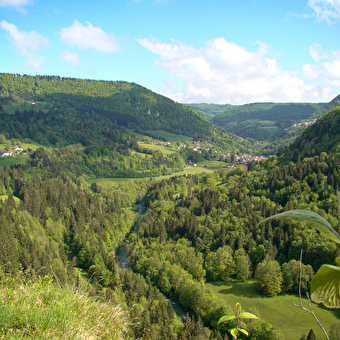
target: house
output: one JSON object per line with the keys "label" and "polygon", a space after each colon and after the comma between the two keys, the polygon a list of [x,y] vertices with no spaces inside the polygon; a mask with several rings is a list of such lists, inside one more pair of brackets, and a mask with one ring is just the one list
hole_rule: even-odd
{"label": "house", "polygon": [[23,149],[17,146],[15,146],[14,145],[13,150],[19,152],[23,151]]}
{"label": "house", "polygon": [[10,156],[13,154],[9,152],[4,150],[0,150],[0,156],[3,157]]}

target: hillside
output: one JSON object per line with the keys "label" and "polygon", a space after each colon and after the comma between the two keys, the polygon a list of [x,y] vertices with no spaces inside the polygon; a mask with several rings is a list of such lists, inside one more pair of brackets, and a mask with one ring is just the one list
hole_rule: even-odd
{"label": "hillside", "polygon": [[312,125],[305,129],[301,136],[279,154],[283,159],[292,159],[297,160],[297,156],[299,156],[301,160],[306,157],[311,157],[319,154],[323,152],[327,153],[334,152],[339,152],[340,138],[339,130],[340,122],[340,105],[318,119],[315,124]]}
{"label": "hillside", "polygon": [[175,134],[188,136],[197,139],[212,139],[225,132],[207,121],[203,115],[192,109],[153,92],[137,84],[120,81],[101,81],[66,78],[55,76],[25,76],[5,74],[0,74],[0,103],[5,109],[7,104],[17,104],[20,111],[20,105],[34,102],[33,107],[42,103],[46,104],[44,108],[56,117],[59,111],[73,110],[72,115],[80,115],[79,120],[86,121],[90,118],[105,126],[107,120],[112,124],[146,133],[149,130],[165,130]]}
{"label": "hillside", "polygon": [[212,122],[226,129],[226,130],[244,138],[251,138],[262,141],[272,142],[282,137],[286,134],[285,129],[291,127],[295,122],[308,119],[317,110],[325,104],[299,103],[254,103],[239,106],[226,111],[218,115],[212,119]]}
{"label": "hillside", "polygon": [[336,97],[330,102],[323,106],[318,110],[313,113],[311,117],[312,118],[319,118],[326,113],[330,111],[334,108],[338,106],[340,106],[340,95],[339,95]]}
{"label": "hillside", "polygon": [[[0,134],[7,140],[16,138],[22,141],[28,139],[46,147],[67,147],[67,157],[52,156],[59,160],[61,168],[74,171],[77,167],[79,172],[100,177],[148,177],[162,175],[183,170],[184,162],[192,156],[187,151],[178,149],[186,139],[203,141],[212,145],[220,152],[249,153],[251,143],[243,138],[231,134],[207,121],[204,116],[190,108],[150,91],[143,87],[132,83],[99,81],[63,78],[52,76],[23,76],[0,74]],[[138,143],[152,140],[149,136],[165,140],[162,136],[172,134],[173,147],[179,151],[170,155],[161,155],[155,152],[149,157],[150,152],[143,149]]]}

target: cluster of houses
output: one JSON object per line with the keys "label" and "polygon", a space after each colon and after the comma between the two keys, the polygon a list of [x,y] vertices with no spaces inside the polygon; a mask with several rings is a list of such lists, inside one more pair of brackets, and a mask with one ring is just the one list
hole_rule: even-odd
{"label": "cluster of houses", "polygon": [[24,150],[21,148],[17,146],[14,146],[11,151],[4,150],[0,150],[0,157],[6,157],[11,156],[15,154],[24,153],[28,153],[28,150]]}
{"label": "cluster of houses", "polygon": [[[180,148],[189,148],[193,151],[201,154],[203,149],[211,154],[213,158],[221,161],[232,160],[232,162],[244,164],[246,165],[252,161],[261,161],[266,158],[263,156],[254,156],[250,154],[235,155],[233,156],[229,153],[218,152],[217,150],[212,150],[213,142],[209,142],[194,141],[191,146],[184,143],[172,143],[168,141],[166,142],[159,141],[157,142],[152,142],[153,145],[160,145],[170,147],[176,146]],[[197,166],[197,164],[193,164],[189,159],[188,164],[191,166]],[[142,143],[144,142],[139,142]]]}

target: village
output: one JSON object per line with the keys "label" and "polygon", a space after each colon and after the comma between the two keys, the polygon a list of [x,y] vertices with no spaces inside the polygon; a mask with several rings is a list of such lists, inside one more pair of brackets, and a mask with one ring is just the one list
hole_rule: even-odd
{"label": "village", "polygon": [[[256,156],[249,154],[234,154],[222,152],[214,148],[214,142],[210,141],[205,142],[199,141],[193,141],[190,145],[189,142],[183,143],[165,141],[159,141],[157,142],[152,142],[153,145],[157,145],[166,147],[171,148],[175,148],[179,149],[181,148],[185,149],[189,149],[193,152],[197,152],[199,154],[204,155],[204,158],[210,160],[214,160],[231,163],[228,167],[232,167],[236,164],[242,164],[246,165],[253,161],[262,161],[267,157],[261,156]],[[196,166],[198,165],[189,160],[187,165]]]}

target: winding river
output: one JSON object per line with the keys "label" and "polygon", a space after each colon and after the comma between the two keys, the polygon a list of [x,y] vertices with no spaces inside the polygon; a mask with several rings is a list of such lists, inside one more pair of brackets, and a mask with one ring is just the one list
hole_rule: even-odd
{"label": "winding river", "polygon": [[[118,258],[121,268],[125,269],[129,269],[129,266],[127,260],[127,254],[126,241],[124,241],[121,245],[116,252],[116,257]],[[183,309],[183,308],[180,304],[177,299],[173,298],[168,298],[166,299],[170,302],[172,307],[178,318],[180,318],[182,321],[185,320],[186,313]],[[132,229],[132,232],[135,233],[137,232],[138,222],[146,211],[146,207],[141,203],[135,205],[138,211],[139,215],[138,221],[135,224]]]}

